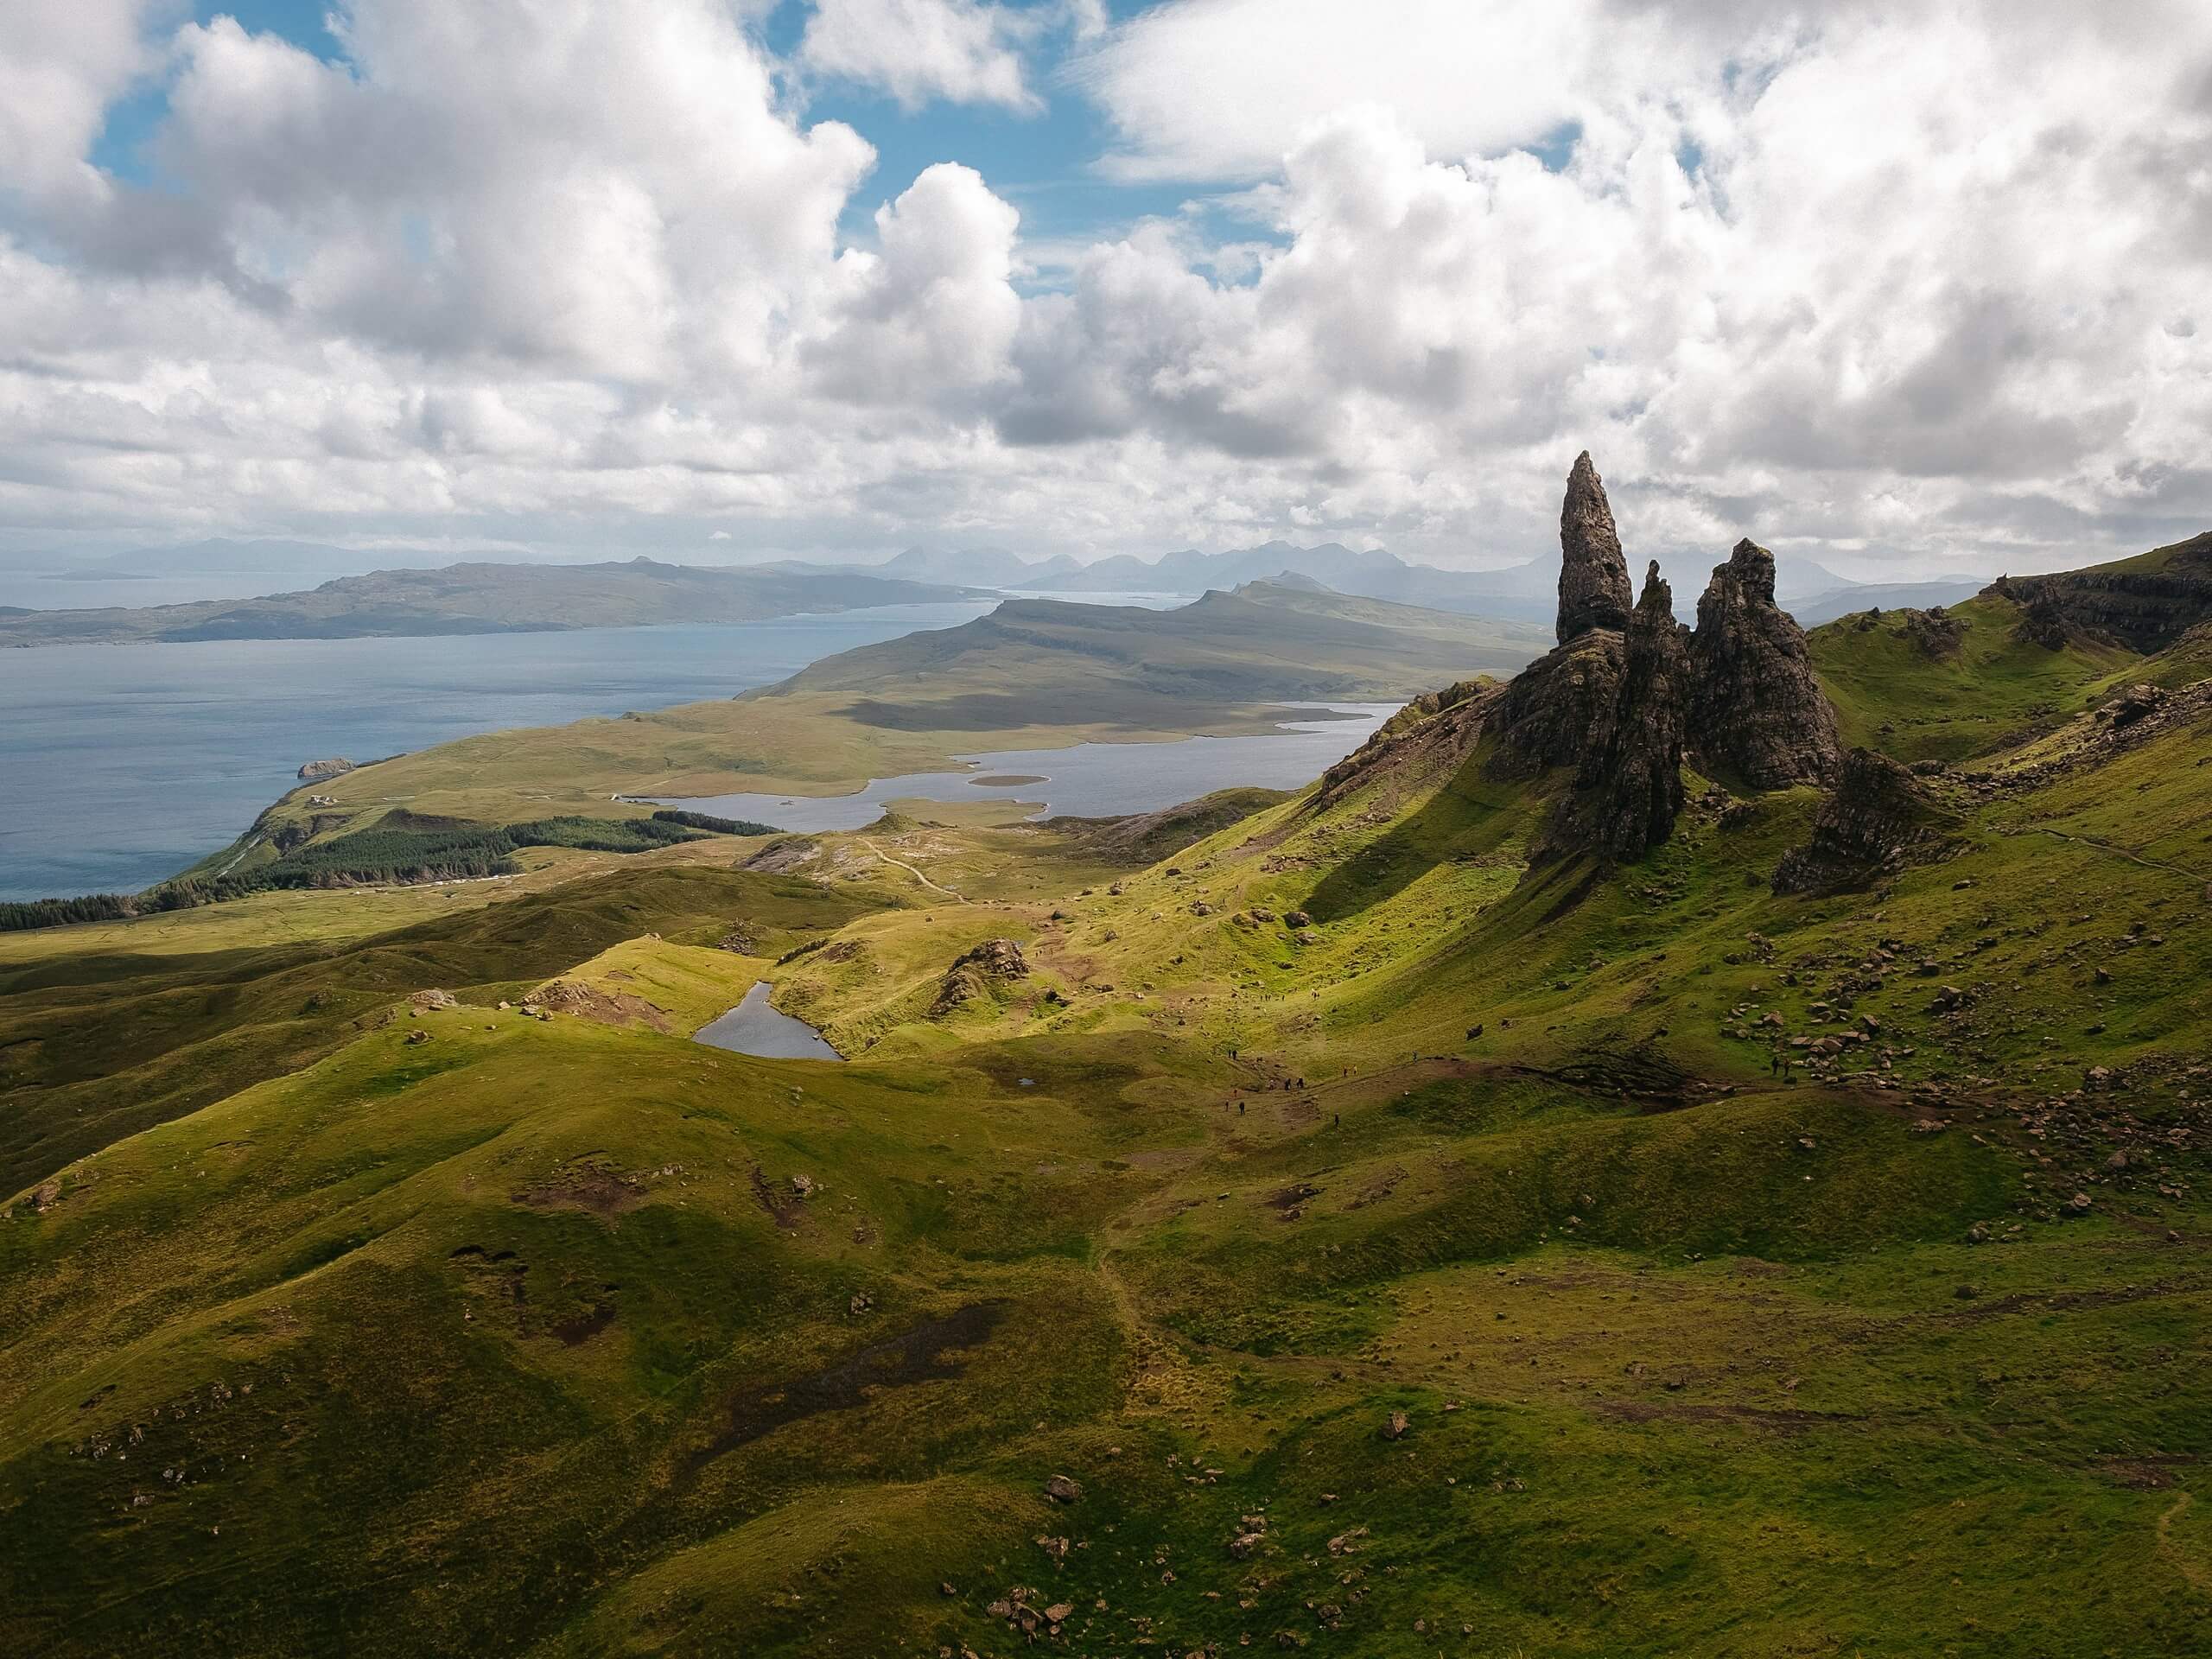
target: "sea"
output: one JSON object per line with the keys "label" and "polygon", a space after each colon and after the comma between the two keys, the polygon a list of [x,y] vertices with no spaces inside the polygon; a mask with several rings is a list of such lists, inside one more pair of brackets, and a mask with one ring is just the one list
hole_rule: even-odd
{"label": "sea", "polygon": [[445,637],[67,645],[0,651],[0,900],[139,890],[174,874],[234,840],[262,810],[296,785],[296,768],[308,760],[340,755],[360,763],[478,734],[724,697],[784,678],[823,657],[925,629],[949,628],[988,613],[990,601],[869,608],[751,623]]}
{"label": "sea", "polygon": [[[303,761],[340,755],[361,763],[477,734],[722,697],[779,680],[829,655],[921,630],[951,627],[988,613],[995,600],[883,607],[749,623],[451,637],[102,645],[0,650],[0,900],[137,891],[174,874],[234,840],[264,808],[295,786]],[[1154,746],[1141,762],[1123,745],[984,757],[996,772],[1043,774],[1044,785],[992,791],[1071,812],[1138,811],[1230,785],[1303,783],[1357,744],[1380,717],[1370,709],[1289,710],[1279,735]],[[972,772],[894,782],[902,794],[975,798]],[[56,583],[41,592],[13,583],[0,601],[56,603]],[[168,602],[161,584],[113,584],[137,602]],[[118,602],[107,582],[73,584],[78,602]],[[1187,595],[1100,595],[1104,602],[1165,607]],[[824,808],[810,804],[781,811],[811,826]],[[827,810],[840,817],[861,807],[861,797],[845,797]],[[211,596],[203,584],[175,598]]]}

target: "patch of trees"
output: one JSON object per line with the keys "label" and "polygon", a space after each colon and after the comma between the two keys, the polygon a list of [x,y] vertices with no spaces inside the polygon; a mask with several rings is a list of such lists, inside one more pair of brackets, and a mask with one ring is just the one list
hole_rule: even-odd
{"label": "patch of trees", "polygon": [[755,821],[730,819],[682,810],[664,809],[653,813],[652,821],[676,824],[720,834],[753,836],[780,834],[777,827]]}
{"label": "patch of trees", "polygon": [[139,913],[137,901],[127,895],[108,893],[66,898],[52,898],[32,901],[0,903],[0,931],[22,931],[86,922],[120,919]]}
{"label": "patch of trees", "polygon": [[670,810],[645,819],[601,819],[568,815],[499,826],[396,812],[375,826],[306,845],[293,842],[270,862],[238,868],[219,877],[181,877],[136,895],[106,894],[0,904],[0,932],[113,919],[236,899],[257,891],[327,889],[361,886],[435,884],[519,873],[512,855],[524,847],[554,847],[630,855],[722,834],[772,834],[768,827]]}

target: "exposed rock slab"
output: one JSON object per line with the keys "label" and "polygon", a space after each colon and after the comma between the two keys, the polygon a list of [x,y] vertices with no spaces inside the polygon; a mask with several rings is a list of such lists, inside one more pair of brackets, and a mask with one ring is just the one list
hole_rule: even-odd
{"label": "exposed rock slab", "polygon": [[2026,608],[2021,636],[2055,650],[2074,637],[2116,643],[2148,655],[2167,648],[2190,628],[2212,618],[2212,531],[2118,565],[2024,577],[2002,576],[1985,592],[2015,601]]}
{"label": "exposed rock slab", "polygon": [[1529,665],[1509,684],[1492,712],[1490,723],[1500,740],[1485,766],[1491,776],[1502,779],[1530,778],[1555,766],[1579,766],[1594,733],[1610,721],[1619,690],[1626,656],[1624,634],[1608,628],[1584,632]]}

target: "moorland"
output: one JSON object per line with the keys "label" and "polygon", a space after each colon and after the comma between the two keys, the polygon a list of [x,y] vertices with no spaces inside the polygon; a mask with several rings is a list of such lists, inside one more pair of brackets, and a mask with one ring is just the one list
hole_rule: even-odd
{"label": "moorland", "polygon": [[[1307,789],[1224,793],[1130,819],[1027,821],[984,806],[893,812],[863,831],[517,842],[496,880],[253,887],[223,902],[0,937],[0,1637],[35,1653],[979,1654],[2141,1654],[2195,1651],[2211,1610],[2212,1228],[2202,1188],[2212,1113],[2212,537],[1929,609],[1859,611],[1805,633],[1776,603],[1772,556],[1745,541],[1704,581],[1690,630],[1656,564],[1638,589],[1588,457],[1568,482],[1554,626],[1544,639],[1473,634],[1303,589],[1221,595],[1204,631],[1155,617],[1133,641],[1075,607],[1012,604],[980,623],[836,659],[746,699],[433,749],[317,782],[256,826],[267,867],[353,836],[572,818],[650,823],[609,794],[813,787],[1035,739],[1251,728],[1282,698],[1400,694],[1402,711]],[[845,1058],[765,1060],[690,1039],[760,981]]]}

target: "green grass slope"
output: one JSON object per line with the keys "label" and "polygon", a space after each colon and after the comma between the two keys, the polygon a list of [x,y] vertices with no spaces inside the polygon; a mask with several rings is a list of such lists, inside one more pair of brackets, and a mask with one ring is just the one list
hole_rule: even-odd
{"label": "green grass slope", "polygon": [[[1489,780],[1479,697],[1424,705],[1313,791],[1198,807],[1131,828],[890,824],[792,849],[778,927],[725,963],[701,950],[709,920],[743,911],[736,874],[640,865],[572,887],[560,950],[518,899],[402,950],[371,939],[327,951],[334,990],[363,1001],[332,1039],[181,1117],[95,1142],[6,1203],[0,1255],[0,1637],[40,1653],[774,1655],[1228,1652],[2081,1656],[2193,1651],[2212,1609],[2212,1518],[2199,1494],[2212,1423],[2212,1230],[2202,1191],[2212,1122],[2211,705],[2172,659],[2107,664],[2177,689],[2130,724],[2082,714],[1985,637],[1955,695],[2028,741],[1929,779],[1961,824],[1955,842],[1857,893],[1777,896],[1767,880],[1819,804],[1804,789],[1738,801],[1696,779],[1673,839],[1635,867],[1526,863],[1554,780]],[[700,1048],[680,1034],[756,970],[853,1062],[766,1062]],[[495,1010],[523,961],[665,1012],[664,1021]],[[1026,971],[944,995],[954,959],[988,939],[1017,944]],[[5,996],[82,994],[102,970],[26,955]],[[474,1005],[410,1011],[395,1002],[427,973],[474,986]],[[671,884],[635,916],[603,913],[645,880]],[[203,963],[204,1005],[178,1027],[229,1017]]]}
{"label": "green grass slope", "polygon": [[1988,593],[1943,613],[1948,626],[1929,623],[1930,612],[1893,612],[1846,616],[1808,632],[1815,671],[1836,708],[1843,740],[1907,760],[1950,760],[1998,751],[2075,714],[2139,658],[2120,645],[2072,639],[2056,650],[2020,637],[2023,607]]}
{"label": "green grass slope", "polygon": [[437,988],[486,1002],[512,995],[622,941],[650,931],[710,944],[741,923],[770,954],[836,925],[882,901],[787,877],[702,868],[663,868],[585,880],[339,944],[219,944],[204,951],[143,953],[127,948],[128,930],[110,931],[118,947],[0,965],[0,1187],[13,1189],[47,1175],[74,1156],[328,1054],[401,995]]}

